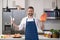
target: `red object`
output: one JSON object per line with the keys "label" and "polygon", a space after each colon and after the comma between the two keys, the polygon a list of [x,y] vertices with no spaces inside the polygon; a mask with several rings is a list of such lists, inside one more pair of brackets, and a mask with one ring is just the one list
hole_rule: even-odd
{"label": "red object", "polygon": [[47,18],[47,14],[45,12],[41,15],[40,20],[41,22],[45,22]]}

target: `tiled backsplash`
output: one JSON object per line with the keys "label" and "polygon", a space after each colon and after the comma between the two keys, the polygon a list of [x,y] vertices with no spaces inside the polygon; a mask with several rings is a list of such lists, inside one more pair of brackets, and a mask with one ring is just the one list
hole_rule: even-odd
{"label": "tiled backsplash", "polygon": [[55,19],[51,20],[47,20],[45,23],[45,30],[56,29],[60,29],[60,20],[56,20]]}

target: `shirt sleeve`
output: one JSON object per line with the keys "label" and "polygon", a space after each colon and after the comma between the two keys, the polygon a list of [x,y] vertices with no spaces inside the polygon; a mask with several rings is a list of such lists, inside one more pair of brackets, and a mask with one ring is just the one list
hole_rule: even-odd
{"label": "shirt sleeve", "polygon": [[22,20],[19,26],[18,26],[20,31],[21,30],[24,28],[24,25],[25,27],[24,22],[25,20],[23,18]]}

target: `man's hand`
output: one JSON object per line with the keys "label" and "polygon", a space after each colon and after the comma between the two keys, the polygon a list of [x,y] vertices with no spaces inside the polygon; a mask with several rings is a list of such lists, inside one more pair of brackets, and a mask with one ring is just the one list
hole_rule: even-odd
{"label": "man's hand", "polygon": [[44,30],[44,22],[42,22],[42,24],[41,29]]}
{"label": "man's hand", "polygon": [[14,18],[11,18],[11,26],[14,22]]}
{"label": "man's hand", "polygon": [[17,26],[14,22],[14,18],[11,17],[11,26],[13,23],[13,28],[14,26],[16,30],[19,30],[18,24]]}

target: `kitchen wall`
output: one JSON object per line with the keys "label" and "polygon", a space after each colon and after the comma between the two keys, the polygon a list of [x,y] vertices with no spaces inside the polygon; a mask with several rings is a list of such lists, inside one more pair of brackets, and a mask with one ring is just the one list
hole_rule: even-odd
{"label": "kitchen wall", "polygon": [[[25,0],[8,0],[8,7],[10,8],[14,8],[18,5],[22,7],[23,8],[25,8]],[[3,8],[6,8],[7,4],[7,0],[3,0]]]}
{"label": "kitchen wall", "polygon": [[[46,9],[55,9],[56,7],[56,0],[28,0],[27,3],[28,1],[28,6],[33,6],[35,10],[36,15],[36,19],[37,17],[39,19],[42,14],[45,8]],[[57,4],[59,5],[57,5],[59,9],[60,7],[60,0],[57,0]],[[37,12],[37,10],[38,10],[38,11]]]}
{"label": "kitchen wall", "polygon": [[0,0],[0,34],[2,34],[2,0]]}
{"label": "kitchen wall", "polygon": [[[45,0],[43,1],[44,5],[44,9],[55,9],[56,6],[56,0]],[[58,2],[60,0],[57,1]],[[59,6],[60,6],[60,5],[59,4]]]}
{"label": "kitchen wall", "polygon": [[[56,0],[28,0],[28,4],[29,6],[33,6],[35,10],[36,16],[37,19],[38,17],[38,20],[43,13],[44,9],[55,9],[56,6]],[[45,23],[45,30],[48,30],[53,28],[54,29],[60,29],[60,20],[47,20]],[[58,2],[57,5],[58,3],[58,8],[60,8],[60,0],[57,1]]]}
{"label": "kitchen wall", "polygon": [[28,4],[29,6],[33,6],[35,10],[36,16],[36,18],[40,19],[40,17],[43,12],[43,0],[28,0]]}
{"label": "kitchen wall", "polygon": [[[44,0],[43,2],[44,4],[44,8],[47,9],[55,9],[56,5],[56,0]],[[57,5],[60,10],[60,0],[57,0]]]}
{"label": "kitchen wall", "polygon": [[58,7],[60,10],[60,0],[58,0]]}
{"label": "kitchen wall", "polygon": [[[45,29],[48,30],[53,28],[54,29],[60,29],[60,20],[47,20],[45,24]],[[44,9],[55,9],[56,7],[56,0],[46,0],[42,1],[44,2]],[[57,5],[60,10],[60,0],[57,0]]]}
{"label": "kitchen wall", "polygon": [[[17,4],[13,6],[14,3],[12,1],[14,1],[14,0],[9,0],[9,7],[15,7],[17,5],[21,4],[23,8],[27,8],[28,6],[33,6],[35,8],[36,18],[38,18],[39,19],[40,16],[41,16],[44,8],[50,8],[50,9],[55,7],[55,4],[53,2],[54,6],[52,7],[52,4],[51,3],[52,3],[52,0],[51,1],[50,0],[21,0],[22,2],[19,1],[19,0],[15,0],[15,1],[18,1],[16,2]],[[2,0],[0,0],[0,28],[1,30],[0,30],[0,35],[2,33]],[[3,6],[5,8],[6,7],[6,0],[3,0],[4,2],[3,2]],[[58,7],[60,8],[60,0],[58,0]],[[56,26],[54,25],[55,27],[54,28],[57,28],[56,26],[59,26],[59,24],[57,23]],[[52,24],[50,23],[51,24],[50,27],[49,27],[47,29],[51,27],[52,28],[52,25],[54,24],[53,22]],[[54,2],[55,0],[53,0]],[[11,3],[12,2],[12,3]],[[51,3],[50,2],[51,2]],[[55,23],[56,23],[56,22]],[[59,22],[60,23],[60,22]],[[49,26],[49,25],[48,26]],[[59,27],[58,28],[59,28]]]}
{"label": "kitchen wall", "polygon": [[49,19],[51,20],[47,20],[45,23],[45,30],[56,29],[60,30],[60,20],[59,20]]}
{"label": "kitchen wall", "polygon": [[[35,13],[37,17],[35,18],[38,18],[38,20],[41,15],[43,11],[43,9],[55,9],[56,4],[56,0],[8,0],[8,7],[11,8],[15,8],[17,4],[18,5],[19,5],[23,8],[27,8],[29,6],[33,6],[35,10]],[[6,6],[7,3],[7,0],[3,0],[3,8],[6,8],[7,4]],[[58,4],[59,9],[60,7],[60,0],[57,0]],[[38,11],[37,12],[37,10],[38,10]]]}
{"label": "kitchen wall", "polygon": [[[16,5],[21,5],[22,8],[27,8],[28,6],[33,6],[35,8],[35,13],[36,13],[37,18],[39,18],[43,11],[43,0],[8,0],[8,6],[9,8],[12,8],[12,7],[15,8]],[[3,1],[3,8],[6,8],[7,5],[6,4],[7,4],[7,0],[5,0]],[[31,2],[31,1],[33,1]],[[38,10],[38,11],[37,10]],[[36,12],[37,11],[37,12]],[[39,15],[39,16],[38,15]]]}

